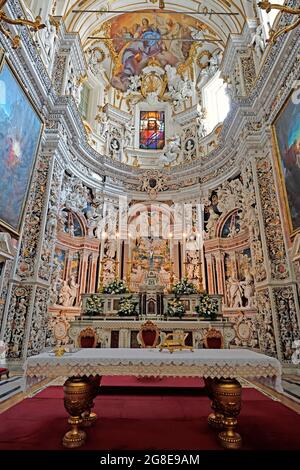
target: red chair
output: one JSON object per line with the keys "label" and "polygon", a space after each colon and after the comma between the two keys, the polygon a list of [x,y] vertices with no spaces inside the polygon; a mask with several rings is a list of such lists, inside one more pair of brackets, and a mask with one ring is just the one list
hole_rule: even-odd
{"label": "red chair", "polygon": [[159,344],[160,338],[160,334],[159,329],[156,324],[150,321],[146,321],[145,323],[141,325],[140,329],[137,336],[137,339],[140,344],[142,348],[154,348]]}
{"label": "red chair", "polygon": [[80,332],[78,340],[79,346],[79,347],[84,348],[95,348],[97,345],[97,337],[96,333],[94,329],[90,327],[86,328]]}
{"label": "red chair", "polygon": [[223,349],[224,345],[224,339],[222,333],[214,328],[210,328],[212,329],[209,329],[204,338],[204,347],[207,349]]}
{"label": "red chair", "polygon": [[7,379],[9,378],[9,370],[6,368],[0,368],[0,381],[2,376],[2,375],[6,375]]}

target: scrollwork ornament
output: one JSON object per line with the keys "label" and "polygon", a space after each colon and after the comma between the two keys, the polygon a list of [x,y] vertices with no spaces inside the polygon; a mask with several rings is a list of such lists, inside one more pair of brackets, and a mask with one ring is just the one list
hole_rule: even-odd
{"label": "scrollwork ornament", "polygon": [[266,240],[271,268],[273,279],[286,279],[289,275],[289,271],[287,265],[287,261],[280,216],[277,198],[271,163],[268,158],[261,157],[257,161],[257,175],[261,199],[262,213],[264,221],[265,232]]}

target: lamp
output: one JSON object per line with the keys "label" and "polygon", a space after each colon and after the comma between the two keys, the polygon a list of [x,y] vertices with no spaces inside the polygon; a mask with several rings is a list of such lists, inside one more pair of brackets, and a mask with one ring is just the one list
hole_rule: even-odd
{"label": "lamp", "polygon": [[36,17],[35,21],[31,21],[26,19],[20,19],[22,18],[15,19],[9,18],[3,10],[4,7],[8,0],[0,0],[0,32],[6,36],[11,42],[14,49],[18,48],[20,45],[20,35],[13,36],[9,31],[4,28],[2,23],[6,23],[12,25],[26,25],[31,27],[35,32],[46,27],[46,25],[41,23],[41,17],[39,16]]}
{"label": "lamp", "polygon": [[297,27],[300,23],[300,8],[292,8],[287,6],[276,4],[272,4],[268,1],[262,1],[258,3],[258,5],[262,10],[266,10],[267,14],[268,13],[272,10],[276,10],[293,15],[298,15],[299,17],[294,23],[288,26],[286,26],[280,29],[276,32],[273,32],[270,36],[270,42],[273,43],[278,39],[278,37],[291,31]]}

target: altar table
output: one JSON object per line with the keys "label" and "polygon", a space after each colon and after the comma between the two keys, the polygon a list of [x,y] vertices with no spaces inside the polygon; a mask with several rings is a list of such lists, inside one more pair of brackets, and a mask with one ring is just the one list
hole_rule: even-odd
{"label": "altar table", "polygon": [[63,444],[67,447],[79,447],[85,442],[86,434],[81,428],[90,426],[97,419],[96,414],[92,413],[93,401],[97,394],[102,375],[113,375],[117,376],[128,375],[140,377],[204,377],[208,396],[212,401],[212,407],[214,412],[209,415],[208,421],[211,426],[220,430],[219,437],[221,444],[226,448],[235,449],[241,447],[241,437],[235,430],[241,406],[241,395],[242,387],[237,379],[267,379],[277,390],[281,391],[281,364],[277,359],[245,349],[201,349],[193,351],[176,351],[171,354],[168,350],[148,349],[118,348],[114,349],[105,348],[101,349],[81,349],[75,352],[65,353],[62,357],[58,357],[53,353],[43,353],[28,358],[24,366],[26,376],[28,381],[33,377],[46,378],[69,377],[64,384],[64,405],[70,416],[68,421],[71,426],[71,430],[67,432],[63,439]]}

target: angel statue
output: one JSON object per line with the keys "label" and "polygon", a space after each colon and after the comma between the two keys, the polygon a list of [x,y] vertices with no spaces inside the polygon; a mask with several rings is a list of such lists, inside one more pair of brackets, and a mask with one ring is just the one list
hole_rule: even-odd
{"label": "angel statue", "polygon": [[51,23],[50,18],[47,18],[45,22],[46,26],[43,37],[44,46],[47,58],[49,62],[52,61],[54,52],[57,33],[55,25]]}
{"label": "angel statue", "polygon": [[175,135],[175,137],[174,138],[169,140],[169,142],[166,147],[165,152],[162,158],[162,162],[168,165],[169,164],[173,163],[178,157],[180,152],[181,146],[181,140],[179,135]]}
{"label": "angel statue", "polygon": [[259,60],[261,60],[265,47],[265,43],[263,35],[263,26],[261,25],[259,25],[256,30],[252,38],[252,40],[250,44],[248,45],[254,47],[255,52]]}

